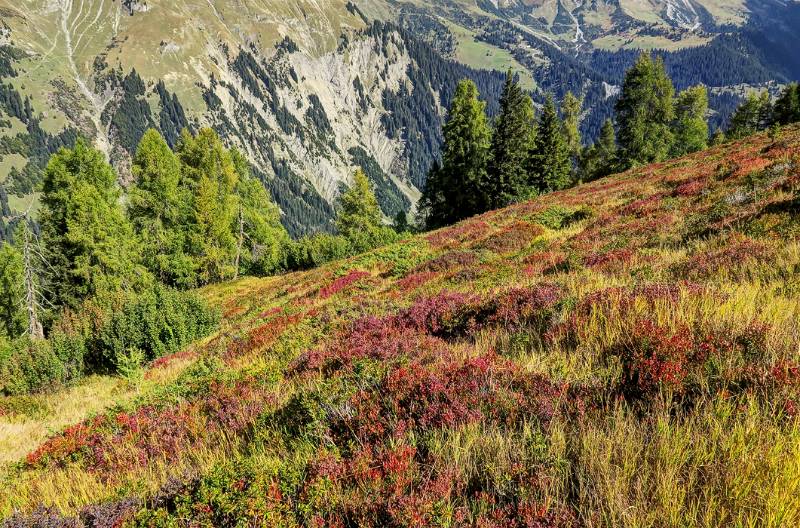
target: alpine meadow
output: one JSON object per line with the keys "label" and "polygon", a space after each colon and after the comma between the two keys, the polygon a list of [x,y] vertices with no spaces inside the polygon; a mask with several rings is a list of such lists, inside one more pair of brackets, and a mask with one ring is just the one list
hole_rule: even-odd
{"label": "alpine meadow", "polygon": [[0,0],[0,528],[613,528],[789,528],[800,526],[800,82],[800,1],[788,0]]}

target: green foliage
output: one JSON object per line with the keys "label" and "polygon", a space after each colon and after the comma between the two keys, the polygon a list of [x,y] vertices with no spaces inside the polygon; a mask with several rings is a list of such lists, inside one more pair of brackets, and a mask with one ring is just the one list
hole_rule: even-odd
{"label": "green foliage", "polygon": [[360,232],[372,230],[380,226],[381,220],[381,213],[375,196],[371,184],[362,170],[357,170],[354,176],[353,186],[341,196],[340,208],[336,220],[336,226],[339,233],[350,240]]}
{"label": "green foliage", "polygon": [[670,79],[666,73],[662,59],[654,59],[648,54],[642,54],[634,65],[627,73],[623,84],[621,96],[616,105],[619,144],[620,148],[619,156],[622,165],[626,168],[661,161],[667,158],[673,143],[673,134],[671,128],[675,112],[673,100],[674,88]]}
{"label": "green foliage", "polygon": [[561,104],[561,110],[563,121],[563,133],[568,147],[573,157],[577,158],[581,151],[582,147],[582,142],[580,130],[580,124],[583,105],[583,100],[578,98],[571,92],[567,92]]}
{"label": "green foliage", "polygon": [[287,269],[302,270],[314,268],[331,261],[345,258],[351,254],[351,245],[345,237],[324,233],[320,233],[309,237],[304,237],[296,241],[290,242],[287,248]]}
{"label": "green foliage", "polygon": [[533,104],[529,96],[523,91],[510,69],[507,74],[506,83],[500,101],[500,113],[496,121],[492,138],[489,167],[483,192],[486,198],[488,208],[498,208],[508,205],[523,195],[528,184],[527,161],[535,144],[536,126]]}
{"label": "green foliage", "polygon": [[600,137],[596,143],[584,150],[580,160],[580,177],[585,183],[614,173],[617,167],[617,152],[616,137],[613,122],[609,119],[604,122]]}
{"label": "green foliage", "polygon": [[686,89],[677,96],[675,104],[675,117],[672,128],[674,135],[674,140],[671,152],[671,157],[680,157],[684,155],[706,149],[708,147],[709,129],[706,117],[708,110],[708,92],[706,86],[697,86]]}
{"label": "green foliage", "polygon": [[180,350],[192,342],[210,333],[218,322],[218,314],[208,309],[199,298],[192,294],[158,286],[138,295],[113,299],[101,305],[104,312],[95,332],[85,335],[87,351],[86,361],[93,368],[100,371],[119,372],[120,361],[126,362],[126,368],[130,367],[132,349],[142,354],[142,361],[150,361]]}
{"label": "green foliage", "polygon": [[290,240],[288,234],[280,221],[280,210],[271,200],[262,182],[251,176],[246,159],[234,149],[231,153],[239,177],[235,192],[239,203],[238,216],[234,231],[237,238],[239,260],[238,267],[240,272],[253,275],[267,275],[281,271],[285,266],[285,249]]}
{"label": "green foliage", "polygon": [[0,243],[0,334],[12,339],[19,337],[25,332],[27,323],[24,311],[24,273],[22,256],[14,247],[7,243]]}
{"label": "green foliage", "polygon": [[83,374],[83,348],[73,340],[63,335],[57,335],[47,341],[32,341],[24,337],[12,341],[0,336],[0,394],[12,396],[28,394],[54,388],[77,380]]}
{"label": "green foliage", "polygon": [[541,192],[550,192],[566,188],[571,184],[572,164],[570,157],[570,150],[563,134],[563,125],[560,119],[552,96],[548,94],[539,122],[537,135],[534,150],[529,163],[529,170],[532,186]]}
{"label": "green foliage", "polygon": [[420,208],[428,228],[442,227],[487,210],[483,191],[486,179],[486,172],[491,136],[485,112],[486,104],[478,99],[479,95],[477,86],[471,80],[462,80],[458,85],[443,131],[444,140],[441,168],[435,165],[428,177],[421,201]]}
{"label": "green foliage", "polygon": [[192,211],[188,228],[188,253],[194,258],[200,284],[207,284],[232,278],[237,272],[234,265],[237,247],[237,238],[234,233],[234,226],[238,213],[237,200],[234,193],[239,177],[230,153],[223,145],[218,135],[212,129],[200,129],[196,137],[183,132],[177,151],[178,156],[182,163],[186,186],[192,191]]}
{"label": "green foliage", "polygon": [[741,139],[760,131],[764,130],[770,125],[772,109],[772,105],[768,91],[765,91],[760,94],[751,93],[737,109],[731,119],[730,125],[726,133],[726,137],[730,140],[734,140]]}
{"label": "green foliage", "polygon": [[587,208],[571,209],[561,206],[556,205],[551,207],[537,215],[534,220],[543,226],[553,230],[558,230],[563,229],[574,223],[592,217],[592,212]]}
{"label": "green foliage", "polygon": [[53,305],[76,307],[82,299],[103,292],[140,289],[151,281],[149,275],[140,264],[141,248],[131,224],[125,216],[120,205],[120,193],[114,172],[101,153],[79,140],[74,149],[63,149],[51,158],[45,171],[41,214],[42,238],[49,262],[53,270],[50,300]]}
{"label": "green foliage", "polygon": [[142,241],[144,263],[160,282],[178,287],[191,287],[195,282],[195,265],[190,256],[186,254],[187,220],[190,203],[190,190],[181,186],[181,164],[158,132],[150,128],[144,135],[133,160],[132,170],[135,180],[129,194],[128,216]]}
{"label": "green foliage", "polygon": [[776,101],[774,107],[773,121],[781,126],[800,121],[800,84],[796,83],[792,83],[787,86]]}

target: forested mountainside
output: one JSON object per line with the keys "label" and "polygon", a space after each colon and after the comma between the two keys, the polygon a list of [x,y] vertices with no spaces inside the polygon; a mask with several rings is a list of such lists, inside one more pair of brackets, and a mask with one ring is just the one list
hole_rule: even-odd
{"label": "forested mountainside", "polygon": [[0,196],[4,221],[35,204],[43,166],[51,153],[82,135],[91,139],[112,161],[124,185],[130,181],[130,158],[145,129],[155,126],[173,146],[181,129],[213,126],[229,146],[242,150],[282,211],[282,221],[293,236],[332,228],[335,201],[357,167],[363,168],[374,185],[386,217],[414,208],[428,171],[440,148],[442,119],[460,77],[475,79],[493,115],[505,70],[514,69],[540,105],[549,91],[561,99],[569,90],[584,97],[583,132],[588,141],[596,138],[605,119],[611,117],[622,74],[642,48],[659,50],[678,89],[702,82],[710,87],[711,129],[724,124],[745,92],[758,87],[777,93],[782,83],[800,77],[800,63],[791,48],[800,26],[798,2],[632,0],[459,1],[333,0],[257,0],[232,2],[215,0],[27,0],[23,2],[0,1]]}
{"label": "forested mountainside", "polygon": [[800,366],[798,362],[800,302],[800,128],[794,125],[547,195],[305,272],[266,278],[248,278],[208,286],[198,292],[222,317],[208,338],[162,353],[141,371],[126,371],[127,380],[98,376],[54,393],[0,398],[0,426],[13,431],[0,446],[0,512],[4,528],[141,526],[146,527],[242,526],[477,527],[506,528],[748,526],[779,528],[800,524]]}

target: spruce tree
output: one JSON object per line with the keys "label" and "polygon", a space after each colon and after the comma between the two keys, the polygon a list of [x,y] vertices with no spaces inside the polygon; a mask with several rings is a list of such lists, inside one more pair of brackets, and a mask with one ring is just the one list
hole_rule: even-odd
{"label": "spruce tree", "polygon": [[582,181],[587,182],[612,174],[616,171],[617,165],[617,149],[615,132],[613,122],[608,118],[602,126],[600,136],[597,142],[590,147],[584,150],[581,160],[580,173]]}
{"label": "spruce tree", "polygon": [[626,74],[620,98],[616,105],[620,162],[624,168],[662,161],[667,158],[672,146],[673,140],[671,129],[674,117],[674,87],[665,70],[663,62],[660,58],[655,60],[648,54],[642,54],[631,69]]}
{"label": "spruce tree", "polygon": [[759,94],[751,93],[746,98],[735,111],[731,119],[730,125],[726,133],[727,138],[733,140],[742,139],[765,129],[770,125],[772,111],[772,107],[768,91],[765,91]]}
{"label": "spruce tree", "polygon": [[83,140],[79,140],[73,149],[62,149],[51,158],[44,174],[41,216],[42,241],[47,253],[47,260],[52,268],[52,281],[49,300],[53,305],[75,307],[85,298],[97,294],[122,290],[137,290],[149,284],[150,278],[140,263],[141,246],[120,205],[121,193],[113,170],[102,153],[88,146]]}
{"label": "spruce tree", "polygon": [[675,104],[675,119],[673,125],[674,142],[671,152],[671,157],[680,157],[684,155],[702,150],[708,147],[709,129],[706,117],[708,110],[708,92],[704,86],[695,86],[682,92],[677,96]]}
{"label": "spruce tree", "polygon": [[567,92],[561,104],[561,110],[563,122],[563,132],[566,142],[571,154],[576,161],[582,149],[582,142],[580,130],[580,123],[583,104],[583,100],[578,98],[570,92]]}
{"label": "spruce tree", "polygon": [[552,95],[548,95],[540,117],[534,149],[529,161],[530,186],[540,192],[550,192],[563,189],[570,185],[572,178],[572,165],[569,148],[563,134],[563,125],[558,115]]}
{"label": "spruce tree", "polygon": [[800,121],[800,84],[792,83],[784,89],[774,105],[774,122],[780,125],[785,125]]}
{"label": "spruce tree", "polygon": [[511,70],[507,72],[506,82],[500,100],[500,113],[496,121],[491,143],[489,167],[484,191],[487,208],[498,208],[509,204],[523,194],[528,182],[526,162],[534,145],[536,125],[533,104],[529,96],[523,92]]}
{"label": "spruce tree", "polygon": [[477,87],[472,80],[462,80],[457,87],[447,119],[443,129],[444,143],[442,150],[442,163],[440,168],[432,174],[433,180],[428,188],[427,183],[424,199],[426,224],[430,229],[449,224],[485,211],[488,207],[485,195],[487,166],[491,136],[485,112],[485,103],[480,101]]}
{"label": "spruce tree", "polygon": [[22,254],[9,243],[0,243],[0,335],[13,339],[25,334],[27,323],[24,310],[25,302],[25,293],[24,268]]}

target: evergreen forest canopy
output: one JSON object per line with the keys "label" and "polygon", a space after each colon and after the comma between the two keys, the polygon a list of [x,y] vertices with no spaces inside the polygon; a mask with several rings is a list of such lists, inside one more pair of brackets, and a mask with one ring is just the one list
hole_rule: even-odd
{"label": "evergreen forest canopy", "polygon": [[726,134],[718,129],[711,137],[708,122],[709,104],[708,89],[702,85],[694,86],[677,93],[660,57],[643,53],[626,74],[615,107],[615,120],[606,120],[595,143],[583,146],[580,129],[583,101],[567,91],[558,110],[551,94],[547,96],[537,118],[532,98],[524,92],[510,70],[501,96],[499,113],[491,126],[476,85],[465,79],[458,86],[443,129],[444,142],[440,160],[435,162],[428,175],[419,208],[420,222],[428,228],[442,227],[483,212],[629,169],[686,155],[730,139],[740,139],[768,128],[800,121],[800,97],[798,83],[788,84],[774,104],[768,92],[749,95],[735,112]]}

